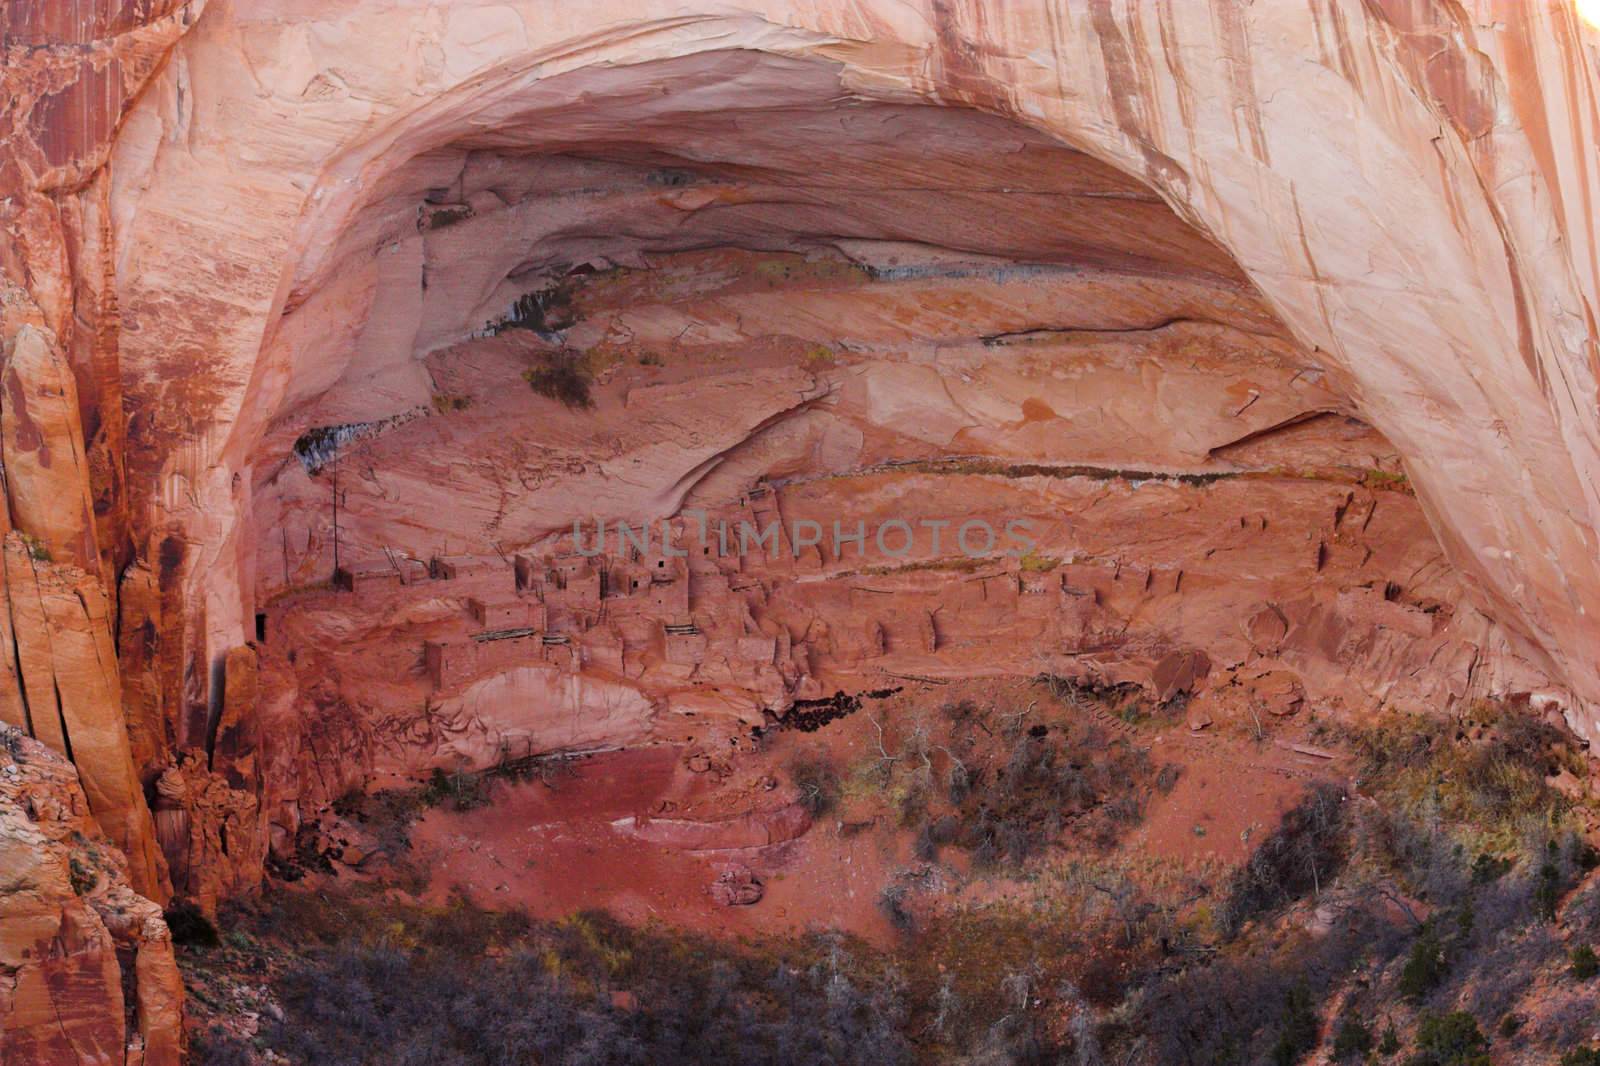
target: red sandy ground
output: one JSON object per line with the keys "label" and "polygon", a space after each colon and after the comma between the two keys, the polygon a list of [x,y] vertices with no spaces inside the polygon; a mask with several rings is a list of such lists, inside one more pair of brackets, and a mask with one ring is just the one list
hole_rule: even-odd
{"label": "red sandy ground", "polygon": [[[521,907],[536,917],[557,918],[582,909],[603,908],[632,923],[660,922],[702,932],[751,937],[833,927],[884,944],[894,936],[876,901],[896,870],[912,864],[912,834],[885,810],[866,827],[850,831],[863,802],[822,817],[802,838],[768,848],[696,853],[636,839],[613,828],[612,821],[640,814],[706,815],[751,804],[764,776],[785,777],[783,768],[801,751],[824,749],[841,771],[878,752],[873,715],[884,721],[961,696],[1016,707],[1041,694],[1023,682],[988,682],[937,687],[919,685],[812,734],[784,733],[769,739],[760,752],[734,756],[723,772],[692,774],[685,765],[686,748],[662,746],[585,757],[553,787],[538,781],[498,785],[491,805],[466,812],[431,810],[411,833],[417,854],[431,871],[426,899],[441,903],[455,890],[493,908]],[[1178,722],[1166,728],[1138,726],[1134,742],[1150,746],[1153,761],[1181,766],[1178,784],[1168,793],[1150,792],[1144,821],[1118,845],[1123,857],[1203,878],[1244,859],[1295,802],[1311,778],[1339,776],[1338,765],[1292,753],[1271,738],[1260,742],[1241,732],[1192,734]],[[712,901],[706,888],[731,861],[747,865],[765,881],[766,896],[755,906],[723,908]],[[958,887],[951,900],[984,904],[1022,891],[1021,884],[994,877],[963,881],[964,854],[948,847],[942,857]],[[1039,699],[1039,719],[1085,713]],[[1290,723],[1278,726],[1285,736],[1303,727]],[[1132,729],[1102,716],[1107,729]]]}

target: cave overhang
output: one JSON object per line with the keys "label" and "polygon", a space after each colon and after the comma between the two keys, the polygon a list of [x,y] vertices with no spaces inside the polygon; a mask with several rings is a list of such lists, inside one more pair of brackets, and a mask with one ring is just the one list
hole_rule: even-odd
{"label": "cave overhang", "polygon": [[[1541,655],[1577,699],[1576,726],[1593,735],[1588,708],[1600,703],[1600,566],[1596,566],[1600,455],[1593,335],[1583,310],[1593,301],[1596,275],[1546,239],[1567,208],[1529,133],[1561,106],[1487,73],[1442,85],[1436,61],[1383,11],[1239,10],[1146,3],[1119,14],[1092,3],[1025,26],[986,5],[957,9],[939,3],[800,13],[752,4],[746,13],[687,19],[669,4],[644,4],[619,23],[600,8],[461,4],[444,11],[365,12],[355,5],[247,13],[209,12],[127,120],[116,150],[119,286],[127,327],[122,346],[139,520],[147,531],[181,529],[194,547],[184,571],[198,613],[191,652],[208,660],[244,637],[250,596],[242,576],[253,461],[268,430],[307,389],[295,363],[272,357],[303,303],[337,275],[340,252],[360,237],[373,191],[413,161],[447,145],[581,150],[592,118],[673,96],[672,78],[634,77],[662,62],[686,77],[733,50],[773,55],[823,74],[853,99],[961,107],[1008,118],[1130,176],[1223,251],[1296,338],[1345,382],[1361,413],[1403,452],[1411,481],[1452,561],[1477,580],[1486,609]],[[1320,41],[1381,40],[1384,54],[1325,56]],[[1437,36],[1460,69],[1470,68],[1470,26]]]}

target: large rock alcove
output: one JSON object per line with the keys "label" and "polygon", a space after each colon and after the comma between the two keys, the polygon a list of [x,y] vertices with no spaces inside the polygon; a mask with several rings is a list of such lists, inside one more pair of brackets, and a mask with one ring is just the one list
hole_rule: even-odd
{"label": "large rock alcove", "polygon": [[[1358,715],[1379,708],[1451,709],[1488,697],[1558,714],[1592,740],[1600,697],[1594,203],[1592,41],[1567,4],[931,3],[628,5],[155,2],[8,8],[3,273],[6,645],[0,717],[75,763],[91,810],[144,896],[217,902],[253,889],[337,798],[444,768],[480,769],[531,752],[738,739],[802,702],[918,678],[1057,675],[1191,703],[1194,722],[1244,706]],[[776,521],[787,531],[779,558],[660,552],[659,532]],[[654,528],[659,548],[584,556],[573,523]],[[1029,534],[980,559],[950,538],[968,520]],[[897,521],[919,534],[902,554],[872,534]]]}

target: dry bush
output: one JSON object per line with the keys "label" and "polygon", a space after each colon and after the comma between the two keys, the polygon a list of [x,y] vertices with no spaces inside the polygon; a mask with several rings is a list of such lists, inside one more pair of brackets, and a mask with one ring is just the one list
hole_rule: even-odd
{"label": "dry bush", "polygon": [[562,351],[542,356],[540,364],[525,370],[523,376],[534,392],[561,403],[568,408],[588,410],[594,406],[591,390],[591,377],[577,355]]}
{"label": "dry bush", "polygon": [[1286,813],[1280,826],[1260,844],[1247,862],[1227,882],[1217,914],[1219,929],[1227,938],[1237,935],[1245,923],[1265,912],[1316,891],[1333,880],[1343,862],[1345,853],[1346,799],[1343,789],[1326,784],[1315,786],[1297,806]]}

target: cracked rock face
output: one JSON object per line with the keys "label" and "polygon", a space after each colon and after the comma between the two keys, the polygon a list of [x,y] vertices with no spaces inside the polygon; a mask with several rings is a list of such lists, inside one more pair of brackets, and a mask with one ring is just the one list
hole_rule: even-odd
{"label": "cracked rock face", "polygon": [[118,846],[101,833],[70,762],[10,726],[0,725],[0,855],[5,881],[0,887],[0,1019],[4,1019],[4,1060],[9,1063],[120,1062],[175,1066],[180,1062],[182,991],[171,939],[159,907],[129,887],[127,864]]}
{"label": "cracked rock face", "polygon": [[[174,893],[208,908],[257,884],[268,854],[286,857],[321,808],[353,789],[540,752],[673,742],[733,744],[795,705],[921,678],[1049,673],[1183,703],[1197,728],[1228,713],[1442,709],[1489,695],[1561,712],[1588,739],[1600,729],[1600,410],[1597,401],[1593,35],[1563,2],[997,4],[978,0],[590,4],[257,0],[249,4],[17,0],[6,8],[0,162],[0,451],[5,469],[0,719],[74,761],[88,814],[125,855],[132,888],[162,904]],[[781,840],[806,828],[786,809],[639,829],[704,842]],[[139,1014],[153,1050],[164,1014]]]}

